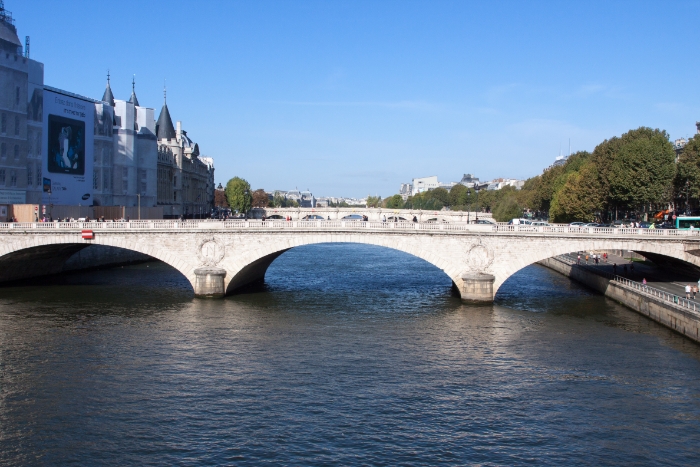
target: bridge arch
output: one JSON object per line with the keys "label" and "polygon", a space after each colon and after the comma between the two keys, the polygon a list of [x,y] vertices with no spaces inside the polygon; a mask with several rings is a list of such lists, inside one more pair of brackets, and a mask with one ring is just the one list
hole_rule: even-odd
{"label": "bridge arch", "polygon": [[632,240],[579,238],[574,240],[558,241],[549,242],[544,248],[531,248],[525,249],[509,248],[508,252],[501,254],[498,263],[494,269],[494,296],[503,283],[514,274],[525,267],[553,257],[569,253],[591,251],[606,251],[615,250],[634,251],[641,254],[648,253],[681,261],[700,268],[700,249],[686,249],[685,243],[675,243],[660,241],[655,242]]}
{"label": "bridge arch", "polygon": [[81,238],[80,234],[61,234],[53,236],[39,236],[20,238],[14,241],[8,242],[0,247],[0,271],[10,271],[7,278],[0,272],[0,281],[14,280],[60,273],[66,261],[74,254],[90,246],[103,246],[119,248],[140,253],[161,261],[174,268],[186,278],[194,291],[194,266],[172,252],[154,245],[150,242],[145,242],[134,239],[105,236],[101,238],[87,242]]}
{"label": "bridge arch", "polygon": [[337,243],[346,243],[363,244],[387,248],[403,252],[422,259],[441,270],[458,286],[461,282],[462,267],[426,249],[415,243],[409,244],[398,242],[391,235],[383,236],[341,235],[328,233],[296,238],[291,241],[277,243],[273,242],[239,258],[233,271],[229,270],[230,275],[227,279],[226,287],[226,294],[228,295],[248,285],[264,280],[265,273],[274,260],[287,251],[296,247],[318,244]]}

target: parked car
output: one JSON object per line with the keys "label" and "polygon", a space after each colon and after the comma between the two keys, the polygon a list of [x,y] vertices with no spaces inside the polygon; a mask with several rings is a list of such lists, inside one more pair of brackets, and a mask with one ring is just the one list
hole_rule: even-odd
{"label": "parked car", "polygon": [[530,224],[533,226],[550,226],[552,225],[544,221],[534,221]]}
{"label": "parked car", "polygon": [[[507,223],[509,224],[507,225],[531,225],[532,221],[528,219],[525,219],[521,218],[519,219],[513,219]],[[517,223],[513,221],[518,221]]]}
{"label": "parked car", "polygon": [[484,224],[495,225],[495,222],[490,220],[484,219],[479,219],[474,222],[476,224]]}
{"label": "parked car", "polygon": [[651,225],[651,223],[646,221],[644,221],[640,223],[640,228],[649,228]]}
{"label": "parked car", "polygon": [[571,227],[580,227],[584,225],[586,223],[582,222],[573,222],[568,225]]}
{"label": "parked car", "polygon": [[588,224],[584,224],[580,227],[600,227],[600,224],[596,223],[586,223]]}

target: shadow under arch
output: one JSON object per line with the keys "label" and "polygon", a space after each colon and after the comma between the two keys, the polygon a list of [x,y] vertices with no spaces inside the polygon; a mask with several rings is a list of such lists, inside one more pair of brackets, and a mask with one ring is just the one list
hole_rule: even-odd
{"label": "shadow under arch", "polygon": [[[658,274],[663,275],[666,281],[671,282],[675,280],[694,278],[695,282],[700,276],[700,250],[669,250],[662,253],[641,248],[601,248],[600,241],[594,245],[585,245],[586,247],[571,251],[564,251],[554,254],[546,254],[526,264],[521,263],[504,278],[498,285],[498,289],[494,290],[494,299],[498,295],[498,291],[514,276],[527,267],[537,264],[548,259],[564,255],[570,255],[573,260],[580,252],[582,259],[582,264],[594,265],[594,261],[591,257],[586,264],[584,257],[592,252],[615,254],[622,255],[626,252],[636,253],[649,261],[659,268]],[[596,267],[601,271],[626,277],[641,280],[643,274],[638,274],[638,278],[625,276],[625,272],[632,276],[632,270],[622,269],[627,262],[618,263],[617,271],[613,267],[614,260],[600,261]]]}
{"label": "shadow under arch", "polygon": [[84,271],[94,269],[102,269],[113,268],[123,265],[140,263],[150,261],[158,261],[173,269],[189,284],[190,290],[194,291],[190,280],[177,268],[163,260],[140,251],[110,245],[75,243],[54,243],[35,246],[24,247],[0,256],[0,285],[7,283],[15,283],[29,279]]}
{"label": "shadow under arch", "polygon": [[306,247],[336,245],[342,248],[345,245],[367,246],[371,248],[384,249],[403,254],[420,261],[441,272],[451,283],[453,295],[460,296],[459,291],[452,277],[441,267],[425,257],[399,248],[376,243],[372,243],[345,241],[317,241],[302,244],[272,252],[258,258],[242,268],[234,275],[228,284],[225,295],[229,295],[261,290],[265,282],[265,276],[269,268],[275,260],[288,251],[296,249],[300,247]]}

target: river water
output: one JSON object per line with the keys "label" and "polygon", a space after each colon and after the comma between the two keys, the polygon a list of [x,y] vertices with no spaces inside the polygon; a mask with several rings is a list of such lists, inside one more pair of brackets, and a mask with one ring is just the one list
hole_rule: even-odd
{"label": "river water", "polygon": [[160,262],[73,275],[0,289],[0,465],[700,465],[700,346],[540,266],[529,266],[504,284],[493,306],[467,306],[450,294],[450,280],[439,269],[404,253],[363,245],[333,244],[294,248],[277,259],[269,269],[265,289],[214,301],[194,300],[183,277]]}

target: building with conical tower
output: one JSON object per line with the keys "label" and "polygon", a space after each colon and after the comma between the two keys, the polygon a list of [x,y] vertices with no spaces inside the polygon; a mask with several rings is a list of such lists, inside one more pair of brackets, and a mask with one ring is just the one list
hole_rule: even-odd
{"label": "building with conical tower", "polygon": [[[94,99],[45,85],[43,64],[29,58],[29,37],[23,50],[12,16],[4,7],[4,1],[0,0],[0,134],[0,222],[7,219],[12,205],[33,204],[31,220],[51,214],[53,204],[79,207],[71,212],[83,212],[83,207],[110,206],[151,208],[147,215],[166,218],[207,216],[213,206],[214,188],[213,159],[201,157],[199,146],[190,139],[179,122],[174,126],[166,101],[156,122],[154,109],[142,106],[137,97],[133,77],[131,94],[128,100],[116,99],[112,89],[110,73],[101,99]],[[106,212],[124,213],[124,210],[102,210]]]}
{"label": "building with conical tower", "polygon": [[158,205],[163,207],[165,217],[200,217],[208,215],[213,205],[214,193],[214,168],[212,159],[201,157],[199,145],[191,140],[183,129],[179,120],[174,127],[167,103],[167,96],[164,91],[164,102],[156,126],[156,135],[158,143]]}

